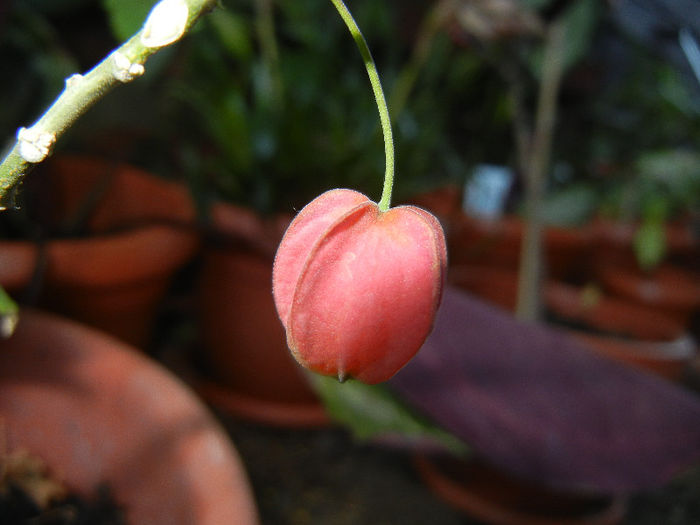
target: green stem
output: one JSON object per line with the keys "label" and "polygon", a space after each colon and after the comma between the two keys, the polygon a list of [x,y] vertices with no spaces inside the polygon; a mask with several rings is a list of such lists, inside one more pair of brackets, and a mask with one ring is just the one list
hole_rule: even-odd
{"label": "green stem", "polygon": [[[98,100],[116,86],[129,81],[143,72],[143,65],[149,56],[178,39],[191,28],[201,15],[214,7],[216,0],[189,0],[173,1],[158,3],[163,9],[154,17],[136,34],[91,70],[83,76],[75,75],[67,79],[65,88],[47,111],[27,130],[30,138],[21,140],[18,135],[15,145],[0,164],[0,210],[14,206],[14,200],[19,184],[34,165],[44,160],[55,142],[68,128]],[[27,154],[27,141],[38,145],[33,154]],[[168,30],[173,30],[172,35],[168,35]],[[171,41],[167,36],[175,36]],[[127,67],[122,67],[125,60]]]}
{"label": "green stem", "polygon": [[348,28],[357,45],[362,56],[373,91],[379,113],[383,133],[386,159],[384,183],[381,198],[378,204],[380,210],[384,212],[388,210],[390,206],[394,175],[394,153],[393,138],[388,108],[384,95],[376,66],[368,46],[356,22],[342,0],[331,0]]}

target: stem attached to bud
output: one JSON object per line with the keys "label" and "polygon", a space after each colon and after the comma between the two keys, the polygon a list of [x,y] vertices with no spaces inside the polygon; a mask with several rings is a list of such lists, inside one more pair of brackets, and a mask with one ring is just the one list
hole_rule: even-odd
{"label": "stem attached to bud", "polygon": [[346,6],[342,0],[331,0],[348,28],[358,47],[363,58],[373,91],[379,113],[383,134],[386,158],[384,184],[381,198],[378,204],[379,209],[384,212],[390,208],[390,204],[393,185],[394,171],[394,153],[393,138],[388,108],[374,60],[367,44],[357,24]]}

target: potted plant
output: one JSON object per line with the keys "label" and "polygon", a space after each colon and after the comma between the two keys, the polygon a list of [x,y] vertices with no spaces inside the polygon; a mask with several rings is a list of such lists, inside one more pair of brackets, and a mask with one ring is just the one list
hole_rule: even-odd
{"label": "potted plant", "polygon": [[288,350],[284,331],[279,321],[270,290],[274,249],[281,237],[287,221],[263,222],[259,215],[247,209],[222,203],[211,209],[215,236],[210,238],[204,253],[197,285],[197,315],[201,344],[199,362],[203,371],[194,380],[199,392],[218,408],[232,414],[268,424],[287,426],[311,426],[326,425],[328,421],[325,411],[308,385],[305,375],[292,358]]}
{"label": "potted plant", "polygon": [[[27,180],[17,202],[19,208],[0,213],[0,286],[5,286],[15,298],[26,304],[40,305],[104,329],[141,348],[146,348],[151,341],[153,321],[174,275],[194,256],[198,246],[198,235],[194,227],[195,212],[188,191],[175,181],[156,176],[140,162],[134,163],[128,147],[119,136],[112,135],[111,150],[100,154],[78,147],[76,138],[44,164],[39,163],[35,175]],[[33,10],[17,5],[8,10],[2,35],[2,48],[18,58],[8,62],[8,74],[24,83],[20,89],[7,83],[0,89],[9,102],[0,118],[2,134],[15,135],[17,124],[43,111],[68,78],[75,82],[84,77],[72,74],[93,56],[78,44],[72,46],[72,40],[91,39],[91,54],[114,45],[108,32],[101,31],[95,11],[78,6],[45,6]],[[58,24],[64,11],[67,16],[84,20],[84,27],[70,34],[66,46],[60,41],[65,35],[52,29],[52,24]],[[71,89],[65,89],[60,114],[78,109],[79,101],[70,101]],[[93,127],[77,134],[100,135]],[[6,194],[8,181],[3,181],[3,192],[10,201],[13,190]],[[137,23],[141,25],[145,11]],[[132,122],[132,129],[141,125]]]}
{"label": "potted plant", "polygon": [[683,380],[690,365],[697,355],[697,345],[689,332],[682,323],[658,310],[607,294],[593,285],[582,287],[558,285],[546,287],[545,296],[550,319],[556,324],[563,325],[575,337],[597,351],[609,357],[653,372],[663,377],[677,381]]}
{"label": "potted plant", "polygon": [[700,305],[700,282],[691,262],[698,257],[698,242],[690,219],[693,205],[698,199],[700,184],[697,155],[688,150],[670,150],[643,154],[633,165],[622,185],[602,207],[615,217],[614,221],[600,219],[597,224],[595,262],[596,275],[601,285],[611,293],[663,311],[686,326]]}
{"label": "potted plant", "polygon": [[[596,193],[591,187],[581,183],[573,183],[546,194],[542,204],[544,266],[547,278],[576,282],[582,280],[588,270],[593,238],[589,222],[595,205]],[[525,222],[520,214],[504,210],[503,216],[492,218],[472,217],[468,211],[460,210],[452,214],[449,228],[450,236],[451,260],[454,265],[472,265],[496,267],[511,271],[518,271],[525,229]]]}
{"label": "potted plant", "polygon": [[105,330],[140,348],[146,348],[151,341],[153,322],[173,276],[195,255],[200,240],[194,226],[194,210],[187,191],[183,186],[160,179],[136,167],[95,157],[59,155],[38,169],[23,196],[23,209],[3,213],[2,221],[4,237],[0,242],[0,283],[17,299],[34,303]]}

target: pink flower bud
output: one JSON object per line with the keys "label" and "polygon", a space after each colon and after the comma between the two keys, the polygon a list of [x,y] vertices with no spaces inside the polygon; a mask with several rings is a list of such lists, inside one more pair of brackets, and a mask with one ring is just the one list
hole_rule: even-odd
{"label": "pink flower bud", "polygon": [[343,380],[350,377],[372,385],[389,379],[415,355],[432,329],[433,320],[441,298],[446,264],[446,249],[443,231],[436,218],[422,209],[412,206],[398,206],[385,212],[361,193],[345,189],[335,189],[322,194],[306,206],[291,223],[278,249],[273,268],[273,292],[278,313],[286,330],[288,345],[297,361],[308,369]]}

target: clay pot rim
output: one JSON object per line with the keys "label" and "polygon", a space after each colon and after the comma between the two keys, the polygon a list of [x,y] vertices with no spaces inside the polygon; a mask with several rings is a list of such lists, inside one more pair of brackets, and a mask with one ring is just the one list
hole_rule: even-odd
{"label": "clay pot rim", "polygon": [[[43,459],[51,470],[72,489],[81,494],[89,493],[103,481],[108,481],[118,502],[125,503],[128,519],[140,524],[145,521],[130,515],[132,511],[142,518],[160,512],[148,498],[143,498],[142,486],[152,486],[156,498],[159,490],[188,496],[186,515],[190,513],[197,524],[220,523],[223,515],[240,517],[242,523],[258,523],[252,490],[240,456],[221,425],[187,386],[160,364],[113,337],[74,321],[33,309],[22,309],[17,332],[1,350],[18,352],[16,372],[0,374],[0,387],[5,384],[3,409],[0,413],[7,423],[9,451],[23,448]],[[125,458],[136,460],[157,441],[173,435],[172,446],[158,446],[168,460],[157,463],[165,469],[134,480],[122,467]],[[33,432],[34,425],[25,407],[7,399],[45,399],[51,403],[39,416],[46,417],[53,409],[59,421],[73,409],[76,415],[65,428],[60,424],[50,432]],[[116,445],[118,436],[109,429],[114,423],[115,429],[130,424],[132,429],[120,446]],[[163,486],[163,480],[175,478],[167,470],[171,464],[180,464],[181,480]],[[82,453],[75,454],[62,444],[64,439],[80,441]],[[84,396],[90,392],[102,392],[93,398],[97,408],[90,408]],[[67,361],[54,367],[45,367],[47,359],[62,359]],[[148,417],[132,415],[136,406],[143,406]],[[113,416],[105,417],[103,412],[111,407],[115,409]],[[98,423],[91,428],[87,420],[92,418]],[[172,429],[159,428],[167,423],[174,424]],[[51,415],[48,428],[57,421]],[[133,403],[145,396],[144,403]],[[177,511],[170,517],[183,515]]]}
{"label": "clay pot rim", "polygon": [[[633,268],[614,266],[601,267],[598,272],[603,285],[619,293],[629,297],[634,297],[651,302],[667,303],[673,305],[690,307],[700,305],[700,281],[691,273],[683,269],[667,264],[662,264],[649,273]],[[646,294],[644,288],[648,286],[658,286],[664,289],[658,294],[658,298],[652,293]]]}
{"label": "clay pot rim", "polygon": [[[682,361],[694,359],[698,354],[698,350],[694,338],[688,333],[684,333],[674,340],[657,342],[651,341],[631,341],[622,337],[610,336],[606,335],[602,337],[614,344],[622,346],[628,346],[634,349],[635,354],[639,357],[675,361]],[[600,337],[598,334],[576,331],[577,336],[584,338],[588,337],[593,338]]]}
{"label": "clay pot rim", "polygon": [[38,245],[25,241],[19,241],[5,242],[0,239],[0,267],[2,271],[0,275],[0,285],[9,289],[20,288],[31,280],[34,270],[38,249]]}
{"label": "clay pot rim", "polygon": [[300,402],[293,403],[277,402],[243,394],[209,379],[199,377],[194,380],[194,388],[204,399],[218,410],[231,416],[237,417],[253,422],[280,428],[302,429],[319,428],[326,428],[332,425],[332,421],[321,403],[309,402],[304,403]]}
{"label": "clay pot rim", "polygon": [[[122,282],[145,280],[162,273],[164,261],[168,267],[177,268],[193,257],[199,244],[199,240],[195,233],[179,231],[169,226],[151,225],[127,231],[110,234],[100,234],[83,238],[48,240],[45,245],[47,259],[51,261],[49,273],[67,285],[84,285],[88,283],[106,285],[115,285]],[[40,244],[32,241],[0,241],[0,249],[10,251],[23,260],[23,269],[19,270],[6,278],[8,288],[12,285],[21,286],[31,278],[36,267],[41,248]],[[112,266],[119,263],[120,273],[102,271],[106,263]],[[157,248],[159,257],[147,259],[138,255],[145,252],[152,252]],[[85,263],[80,270],[76,270],[74,260]]]}
{"label": "clay pot rim", "polygon": [[209,209],[208,225],[209,241],[207,248],[217,250],[229,250],[233,245],[240,251],[246,251],[267,258],[273,257],[286,229],[293,218],[293,214],[281,212],[265,217],[249,208],[224,201],[217,201],[212,203]]}
{"label": "clay pot rim", "polygon": [[[451,216],[451,221],[465,228],[472,228],[482,234],[505,236],[519,239],[523,234],[527,222],[524,218],[516,214],[510,213],[495,218],[483,218],[472,216],[462,211],[458,211]],[[595,232],[592,221],[587,221],[579,225],[542,224],[542,231],[545,237],[549,235],[557,239],[567,239],[584,241],[593,240]]]}
{"label": "clay pot rim", "polygon": [[[106,169],[113,170],[112,176],[141,181],[146,184],[157,185],[160,191],[164,192],[170,196],[177,195],[180,199],[184,198],[181,207],[176,209],[170,208],[167,215],[164,219],[175,219],[188,224],[196,221],[196,212],[191,198],[189,189],[177,181],[160,176],[145,168],[120,159],[111,159],[103,156],[91,154],[71,153],[67,152],[46,161],[47,169],[82,171],[98,171]],[[148,220],[157,221],[156,217]]]}
{"label": "clay pot rim", "polygon": [[[605,217],[599,215],[593,218],[591,222],[591,226],[594,237],[597,242],[606,243],[622,244],[632,248],[634,234],[642,223],[638,220],[633,220],[617,219]],[[690,248],[697,242],[694,238],[689,224],[681,220],[682,221],[670,221],[665,224],[665,230],[669,247],[671,251],[682,250]]]}
{"label": "clay pot rim", "polygon": [[609,503],[597,512],[583,513],[572,517],[554,516],[521,510],[504,505],[500,502],[485,495],[479,493],[478,488],[472,490],[440,471],[439,467],[426,454],[415,454],[414,459],[414,464],[424,482],[437,496],[455,508],[487,523],[497,523],[501,525],[613,525],[621,522],[626,511],[627,501],[625,497],[621,496],[590,495],[596,498]]}

